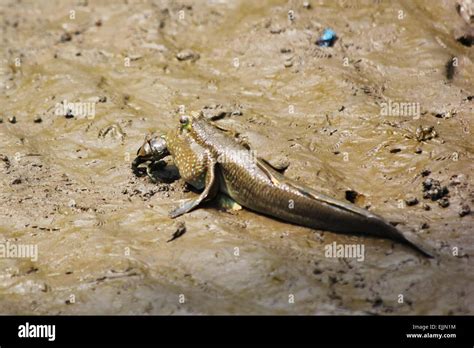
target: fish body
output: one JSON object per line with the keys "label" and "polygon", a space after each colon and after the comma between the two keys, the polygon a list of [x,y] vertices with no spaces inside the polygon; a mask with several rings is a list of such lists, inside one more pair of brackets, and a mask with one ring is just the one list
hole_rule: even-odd
{"label": "fish body", "polygon": [[173,157],[181,175],[186,181],[200,189],[204,187],[209,190],[199,201],[177,209],[171,216],[178,216],[197,206],[201,201],[213,198],[216,192],[221,191],[230,197],[236,202],[247,209],[291,223],[321,230],[361,235],[368,235],[395,240],[411,246],[427,256],[431,256],[431,252],[405,235],[381,217],[365,209],[360,208],[348,202],[343,202],[322,194],[282,175],[264,160],[256,157],[251,150],[236,139],[230,132],[215,125],[201,116],[186,116],[179,129],[169,132],[165,137],[168,150]]}

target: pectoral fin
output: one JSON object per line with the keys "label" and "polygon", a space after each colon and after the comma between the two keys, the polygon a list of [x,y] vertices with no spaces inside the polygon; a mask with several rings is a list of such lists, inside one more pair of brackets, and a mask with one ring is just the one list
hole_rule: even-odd
{"label": "pectoral fin", "polygon": [[208,199],[212,199],[216,194],[218,190],[218,179],[215,174],[216,166],[216,161],[208,156],[208,166],[206,174],[206,183],[205,188],[198,198],[189,200],[184,203],[170,212],[169,214],[171,218],[175,218],[179,216],[189,212],[195,208],[205,200]]}
{"label": "pectoral fin", "polygon": [[242,210],[242,206],[228,196],[222,193],[218,193],[216,199],[217,205],[218,207],[227,211],[233,211]]}

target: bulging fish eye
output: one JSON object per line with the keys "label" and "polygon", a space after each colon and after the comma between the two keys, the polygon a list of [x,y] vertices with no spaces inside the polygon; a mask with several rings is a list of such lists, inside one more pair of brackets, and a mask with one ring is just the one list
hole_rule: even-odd
{"label": "bulging fish eye", "polygon": [[183,115],[181,116],[179,122],[180,120],[181,125],[185,126],[189,124],[190,120],[190,117],[185,115]]}

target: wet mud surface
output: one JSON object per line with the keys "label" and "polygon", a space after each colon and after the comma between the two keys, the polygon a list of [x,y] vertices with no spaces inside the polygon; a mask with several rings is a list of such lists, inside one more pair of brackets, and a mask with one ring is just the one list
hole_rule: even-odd
{"label": "wet mud surface", "polygon": [[[123,1],[0,1],[0,90],[0,243],[38,246],[38,259],[0,257],[0,314],[474,314],[474,292],[473,153],[474,81],[473,48],[466,44],[471,28],[467,11],[458,12],[453,1],[309,1],[309,6],[303,1]],[[166,214],[183,199],[197,196],[181,179],[156,182],[145,176],[136,176],[129,167],[147,132],[163,133],[178,124],[178,114],[199,109],[219,124],[239,132],[259,155],[286,169],[285,175],[333,197],[351,201],[387,218],[402,231],[415,234],[440,254],[435,260],[425,259],[404,246],[387,240],[341,235],[287,224],[245,210],[225,211],[211,203],[173,221]],[[326,257],[325,246],[335,243],[364,245],[365,259]],[[332,27],[339,37],[331,48],[315,45],[325,27]],[[382,112],[389,101],[394,105],[414,103],[417,113]],[[66,103],[80,103],[80,109],[58,111]]]}

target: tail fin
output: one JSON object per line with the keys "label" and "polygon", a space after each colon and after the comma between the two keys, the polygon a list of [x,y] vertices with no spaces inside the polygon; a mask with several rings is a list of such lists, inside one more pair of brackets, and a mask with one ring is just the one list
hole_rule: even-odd
{"label": "tail fin", "polygon": [[399,232],[403,238],[403,242],[421,253],[425,256],[431,258],[435,258],[436,256],[436,252],[431,248],[423,244],[419,239],[419,238],[412,234],[404,233]]}

